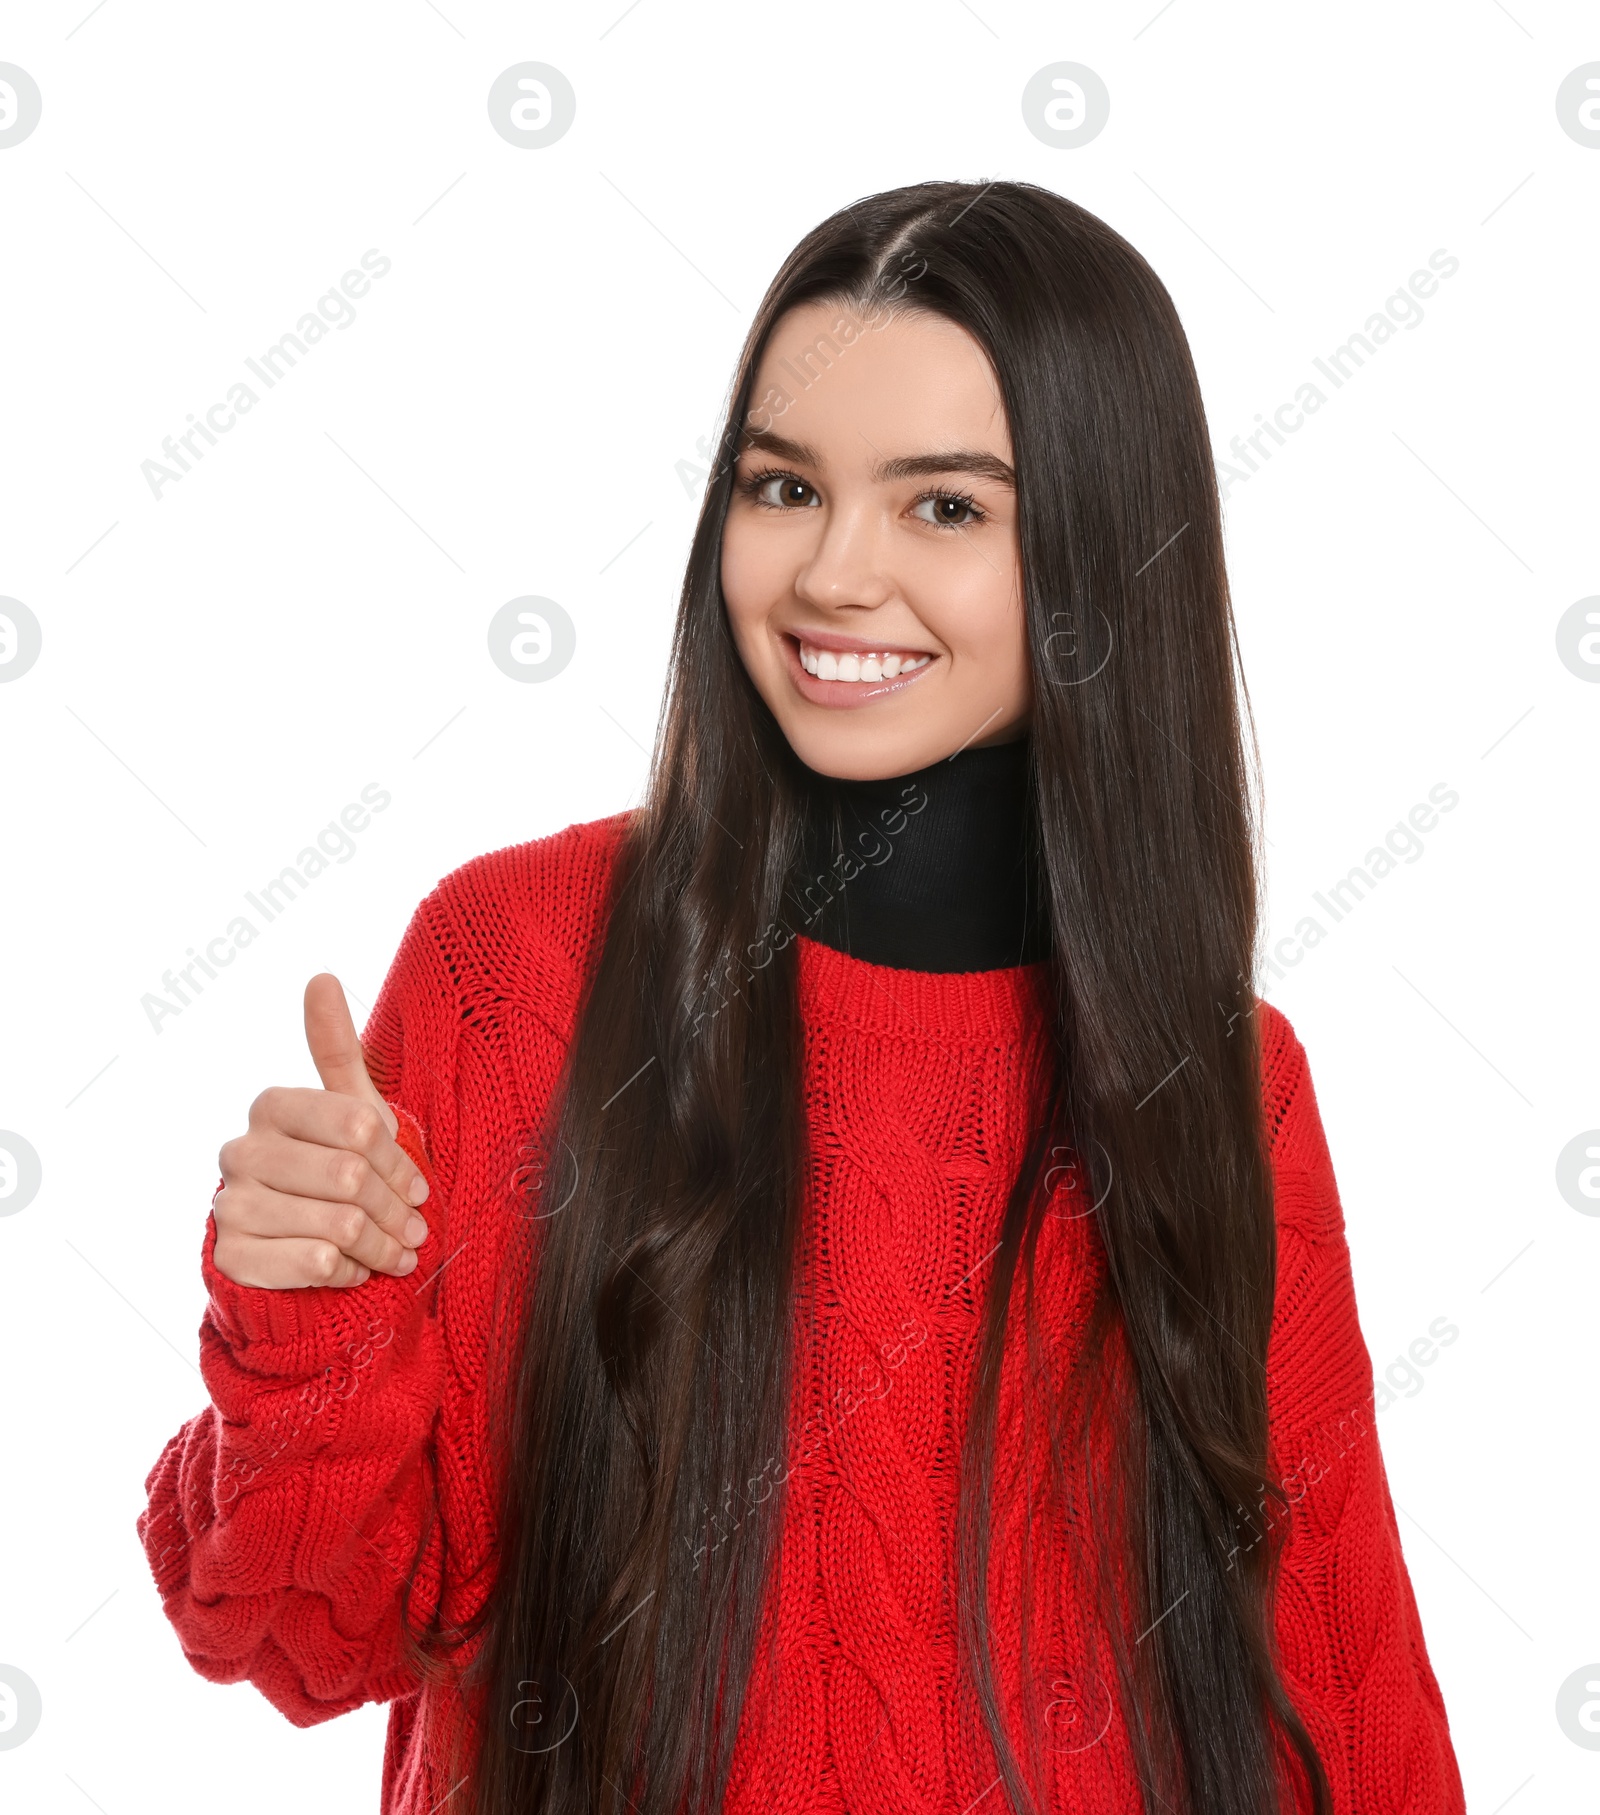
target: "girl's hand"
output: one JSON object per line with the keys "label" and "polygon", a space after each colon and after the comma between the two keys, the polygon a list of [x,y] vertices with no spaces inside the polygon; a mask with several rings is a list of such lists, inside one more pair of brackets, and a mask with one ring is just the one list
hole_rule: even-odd
{"label": "girl's hand", "polygon": [[416,1249],[428,1232],[416,1208],[428,1194],[423,1175],[393,1139],[399,1123],[371,1081],[341,986],[333,975],[321,972],[306,985],[304,1009],[307,1042],[324,1089],[266,1088],[250,1106],[248,1132],[224,1144],[218,1155],[223,1184],[212,1205],[217,1232],[213,1257],[217,1270],[241,1285],[275,1288],[359,1285],[375,1270],[403,1276],[417,1266]]}

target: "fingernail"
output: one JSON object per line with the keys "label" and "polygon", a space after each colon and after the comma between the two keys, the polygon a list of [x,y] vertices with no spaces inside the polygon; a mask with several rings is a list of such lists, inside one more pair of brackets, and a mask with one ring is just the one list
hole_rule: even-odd
{"label": "fingernail", "polygon": [[429,1187],[425,1178],[418,1174],[413,1181],[409,1189],[408,1195],[409,1201],[416,1206],[425,1200],[429,1192]]}
{"label": "fingernail", "polygon": [[396,1267],[396,1274],[402,1276],[407,1274],[418,1265],[418,1257],[415,1251],[408,1249],[402,1256]]}
{"label": "fingernail", "polygon": [[414,1249],[427,1237],[428,1229],[425,1219],[413,1214],[408,1220],[404,1234],[405,1241]]}

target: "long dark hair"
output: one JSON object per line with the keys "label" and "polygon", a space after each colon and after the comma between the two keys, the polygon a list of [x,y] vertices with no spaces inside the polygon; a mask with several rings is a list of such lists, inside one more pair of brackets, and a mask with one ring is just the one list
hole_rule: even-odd
{"label": "long dark hair", "polygon": [[[481,1736],[460,1793],[474,1814],[713,1810],[723,1793],[776,1541],[778,1495],[745,1494],[785,1452],[793,1260],[805,1150],[791,894],[806,798],[801,768],[738,658],[719,586],[720,541],[756,370],[775,322],[798,303],[835,299],[869,323],[896,307],[932,311],[968,329],[991,358],[1010,423],[1035,703],[1030,743],[1039,846],[1051,904],[1054,1072],[1048,1104],[1009,1200],[987,1300],[962,1471],[959,1555],[963,1648],[1012,1806],[1035,1809],[1037,1735],[1006,1730],[984,1614],[999,1372],[1015,1278],[1029,1282],[1051,1156],[1072,1153],[1105,1255],[1090,1383],[1060,1383],[1054,1450],[1113,1457],[1094,1490],[1123,1515],[1104,1524],[1097,1572],[1127,1730],[1148,1810],[1267,1815],[1297,1769],[1329,1811],[1326,1776],[1277,1673],[1271,1636],[1272,1512],[1283,1496],[1269,1469],[1265,1362],[1275,1280],[1274,1216],[1251,995],[1256,924],[1254,811],[1212,456],[1193,362],[1169,293],[1131,245],[1079,206],[1032,184],[934,182],[859,200],[810,232],[775,277],[748,333],[687,567],[648,795],[617,852],[605,924],[528,1204],[535,1264],[504,1400],[499,1575],[477,1623]],[[1119,1421],[1111,1448],[1088,1439],[1095,1403]],[[845,343],[823,336],[824,366]]]}

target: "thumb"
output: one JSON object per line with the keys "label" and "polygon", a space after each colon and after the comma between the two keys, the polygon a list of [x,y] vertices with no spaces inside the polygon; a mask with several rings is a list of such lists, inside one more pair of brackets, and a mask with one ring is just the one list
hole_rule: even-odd
{"label": "thumb", "polygon": [[307,983],[304,1002],[304,1019],[307,1044],[325,1090],[357,1097],[376,1106],[392,1136],[398,1128],[396,1117],[371,1080],[357,1033],[340,982],[330,973],[319,973]]}

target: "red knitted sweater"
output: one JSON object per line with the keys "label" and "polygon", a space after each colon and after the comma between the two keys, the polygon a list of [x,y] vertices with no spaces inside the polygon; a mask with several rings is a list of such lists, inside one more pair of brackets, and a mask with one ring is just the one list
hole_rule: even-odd
{"label": "red knitted sweater", "polygon": [[[413,917],[363,1035],[370,1071],[432,1187],[417,1270],[347,1288],[243,1288],[214,1269],[214,1221],[203,1238],[202,1369],[213,1402],[181,1427],[150,1472],[138,1526],[167,1614],[194,1669],[216,1682],[251,1680],[295,1725],[312,1725],[373,1699],[392,1703],[381,1790],[383,1815],[429,1815],[460,1786],[444,1777],[444,1729],[459,1701],[413,1677],[399,1647],[403,1577],[414,1568],[409,1616],[466,1619],[492,1584],[497,1491],[487,1450],[490,1304],[524,1210],[523,1149],[557,1082],[624,815],[476,858],[440,882]],[[949,1815],[1004,1803],[958,1647],[955,1578],[956,1467],[988,1269],[1046,1051],[1042,965],[960,975],[891,970],[801,939],[799,961],[810,1165],[802,1225],[793,1403],[780,1552],[741,1726],[727,1810]],[[1284,1678],[1329,1770],[1337,1815],[1445,1815],[1465,1807],[1443,1703],[1426,1653],[1375,1433],[1372,1370],[1359,1326],[1338,1194],[1303,1050],[1282,1014],[1258,1003],[1280,1253],[1268,1379],[1273,1450],[1291,1500],[1274,1605]],[[1002,1380],[992,1565],[993,1640],[1004,1708],[1040,1712],[1051,1805],[1093,1815],[1131,1815],[1141,1807],[1102,1639],[1073,1585],[1070,1533],[1024,1544],[1018,1357],[1009,1353]],[[1070,1356],[1103,1265],[1093,1220],[1069,1177],[1060,1182],[1037,1254],[1038,1318],[1054,1352]],[[1015,1662],[1022,1607],[1028,1608],[1027,1677]]]}

